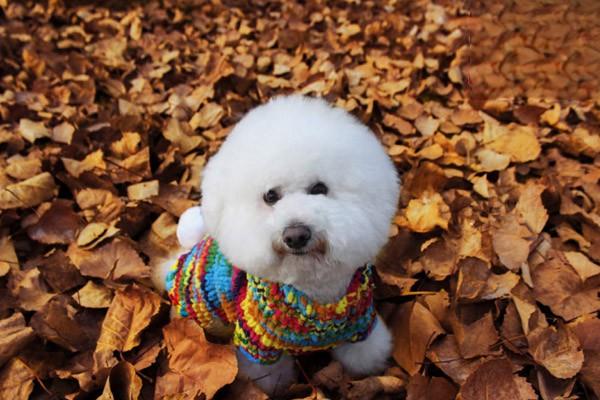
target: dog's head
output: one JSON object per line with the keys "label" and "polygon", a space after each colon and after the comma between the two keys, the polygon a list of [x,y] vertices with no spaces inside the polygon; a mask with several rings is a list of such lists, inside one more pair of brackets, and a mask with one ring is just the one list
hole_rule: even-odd
{"label": "dog's head", "polygon": [[342,109],[330,107],[325,101],[296,96],[278,98],[249,112],[235,127],[218,152],[209,162],[203,171],[202,206],[207,232],[217,240],[224,255],[238,267],[252,274],[280,282],[293,284],[309,276],[333,276],[331,269],[342,269],[345,274],[372,260],[386,241],[390,223],[395,211],[399,192],[399,182],[395,167],[374,135],[360,122]]}

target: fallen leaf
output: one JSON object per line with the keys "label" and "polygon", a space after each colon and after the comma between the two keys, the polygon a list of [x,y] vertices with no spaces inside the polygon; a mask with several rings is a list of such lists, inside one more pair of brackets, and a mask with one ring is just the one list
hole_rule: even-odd
{"label": "fallen leaf", "polygon": [[211,102],[205,105],[193,116],[189,122],[190,126],[194,130],[198,128],[210,128],[216,125],[223,116],[224,114],[224,109],[219,104]]}
{"label": "fallen leaf", "polygon": [[110,306],[113,296],[113,292],[108,288],[102,285],[98,285],[92,281],[88,281],[80,290],[73,294],[73,298],[80,306],[88,308],[107,308]]}
{"label": "fallen leaf", "polygon": [[596,275],[600,274],[600,265],[594,263],[587,257],[583,254],[579,252],[572,251],[563,252],[570,265],[579,275],[582,281],[585,282],[589,278]]}
{"label": "fallen leaf", "polygon": [[53,140],[60,143],[71,144],[73,136],[75,129],[71,124],[67,122],[63,122],[53,128],[51,136]]}
{"label": "fallen leaf", "polygon": [[11,292],[19,301],[21,308],[28,311],[35,311],[41,309],[56,294],[50,293],[45,283],[41,278],[40,270],[37,268],[32,268],[25,271],[14,271],[10,278],[8,286]]}
{"label": "fallen leaf", "polygon": [[519,224],[516,217],[512,214],[508,214],[503,217],[500,227],[493,233],[492,241],[494,250],[500,259],[501,263],[512,271],[518,271],[522,264],[526,262],[530,252],[530,246],[529,242],[526,238],[532,235],[528,229]]}
{"label": "fallen leaf", "polygon": [[153,180],[151,181],[143,182],[128,186],[127,192],[129,199],[134,201],[145,200],[150,198],[159,194],[159,184],[158,180]]}
{"label": "fallen leaf", "polygon": [[27,228],[27,233],[32,239],[45,244],[69,244],[74,240],[81,226],[81,219],[72,209],[71,202],[63,200],[57,200],[52,202],[49,209],[44,212],[36,223]]}
{"label": "fallen leaf", "polygon": [[467,379],[485,360],[482,358],[476,358],[469,360],[463,358],[460,354],[458,344],[454,335],[447,335],[441,339],[434,342],[427,353],[427,357],[439,368],[455,382],[460,385],[464,384]]}
{"label": "fallen leaf", "polygon": [[125,240],[118,238],[111,242],[91,251],[83,250],[73,244],[69,247],[67,254],[71,260],[80,270],[82,275],[106,279],[120,280],[121,279],[143,279],[150,276],[150,269],[140,257],[136,250]]}
{"label": "fallen leaf", "polygon": [[510,163],[510,157],[507,155],[501,154],[489,149],[481,149],[476,152],[475,155],[479,161],[480,165],[480,170],[484,172],[499,171],[506,169]]}
{"label": "fallen leaf", "polygon": [[442,377],[428,377],[420,375],[413,375],[410,379],[410,381],[406,388],[406,400],[451,400],[455,399],[457,392],[456,387],[446,379]]}
{"label": "fallen leaf", "polygon": [[204,143],[204,139],[200,136],[191,135],[191,132],[188,133],[191,129],[187,123],[181,122],[173,117],[168,123],[163,132],[164,137],[181,149],[182,153],[187,153]]}
{"label": "fallen leaf", "polygon": [[507,133],[502,135],[488,145],[489,149],[508,156],[514,162],[525,162],[534,160],[539,157],[541,150],[541,146],[536,135],[535,127],[516,125],[509,125]]}
{"label": "fallen leaf", "polygon": [[155,397],[162,398],[169,396],[185,394],[186,398],[194,398],[203,393],[210,400],[220,388],[234,381],[237,371],[237,361],[233,347],[228,345],[213,344],[207,341],[201,327],[191,319],[175,319],[163,329],[165,343],[168,355],[168,370],[157,378]]}
{"label": "fallen leaf", "polygon": [[405,382],[400,378],[393,376],[372,376],[360,380],[350,381],[348,384],[347,392],[345,394],[345,398],[350,400],[353,399],[359,400],[360,399],[370,400],[380,393],[391,394],[397,394],[404,390]]}
{"label": "fallen leaf", "polygon": [[96,338],[89,332],[95,328],[85,323],[80,317],[79,311],[75,306],[71,298],[65,295],[58,295],[51,299],[38,311],[33,316],[31,320],[31,326],[39,336],[56,344],[72,352],[84,350],[90,348]]}
{"label": "fallen leaf", "polygon": [[41,173],[42,172],[41,168],[42,168],[41,160],[36,158],[28,159],[30,158],[17,158],[14,156],[8,160],[9,163],[5,170],[6,174],[15,179],[19,180],[23,180],[31,178]]}
{"label": "fallen leaf", "polygon": [[393,320],[392,330],[394,339],[393,352],[393,357],[399,365],[411,375],[416,374],[420,369],[427,350],[436,337],[445,332],[431,312],[421,304],[417,302],[412,302],[401,305],[398,309]]}
{"label": "fallen leaf", "polygon": [[17,183],[8,185],[0,190],[0,210],[4,210],[18,208],[26,208],[35,206],[54,197],[57,192],[57,188],[52,176],[47,171],[33,177]]}
{"label": "fallen leaf", "polygon": [[1,320],[0,321],[0,367],[3,365],[14,356],[21,352],[26,346],[34,340],[35,336],[32,328],[25,325],[25,320],[22,314],[16,312],[9,317]]}
{"label": "fallen leaf", "polygon": [[119,399],[128,400],[135,400],[139,398],[142,386],[142,382],[141,377],[137,376],[136,371],[132,365],[125,361],[121,361],[120,363],[113,367],[107,380],[102,393],[98,398],[98,400],[115,400]]}
{"label": "fallen leaf", "polygon": [[9,236],[4,236],[0,235],[0,277],[4,276],[12,269],[19,270],[19,262],[12,241]]}
{"label": "fallen leaf", "polygon": [[513,377],[511,363],[506,359],[498,359],[488,361],[479,366],[467,379],[460,389],[458,397],[463,400],[479,400],[489,398],[493,398],[496,400],[516,400],[521,399],[519,388]]}
{"label": "fallen leaf", "polygon": [[51,136],[49,129],[45,126],[43,122],[35,122],[28,119],[21,119],[19,122],[19,133],[27,140],[32,143],[37,139]]}
{"label": "fallen leaf", "polygon": [[569,326],[577,337],[581,345],[584,355],[584,361],[580,373],[582,381],[594,392],[596,396],[600,396],[600,337],[598,334],[600,327],[600,321],[596,318],[587,318],[583,317]]}
{"label": "fallen leaf", "polygon": [[480,356],[485,356],[499,353],[497,346],[499,337],[493,323],[493,319],[490,313],[485,313],[483,317],[471,323],[467,324],[456,318],[452,320],[453,329],[459,348],[460,353],[466,360]]}
{"label": "fallen leaf", "polygon": [[114,361],[113,351],[118,351],[122,352],[131,350],[139,345],[141,332],[150,324],[151,320],[160,311],[161,298],[155,293],[137,286],[130,286],[116,292],[104,319],[94,354],[94,362],[96,369],[109,368]]}
{"label": "fallen leaf", "polygon": [[579,316],[596,311],[600,309],[600,299],[598,296],[600,289],[597,285],[586,286],[582,281],[578,274],[568,263],[561,254],[557,252],[553,252],[550,258],[546,261],[536,266],[532,270],[533,288],[535,297],[539,302],[550,307],[553,313],[562,317],[566,320],[571,320]]}
{"label": "fallen leaf", "polygon": [[27,400],[29,399],[34,387],[33,381],[35,376],[32,370],[18,358],[13,358],[0,372],[0,397],[6,399],[23,400]]}
{"label": "fallen leaf", "polygon": [[548,219],[548,214],[542,202],[541,194],[546,188],[542,185],[528,184],[524,189],[520,196],[515,209],[517,213],[521,216],[530,230],[534,233],[538,234],[542,231]]}
{"label": "fallen leaf", "polygon": [[104,154],[102,150],[98,150],[89,154],[81,161],[64,157],[61,158],[65,168],[69,174],[77,178],[84,172],[92,171],[95,169],[102,170],[106,170],[106,164],[104,160]]}
{"label": "fallen leaf", "polygon": [[551,326],[545,328],[541,328],[531,331],[527,336],[529,344],[529,352],[533,357],[535,361],[543,366],[554,376],[561,379],[570,378],[574,376],[581,370],[584,359],[584,355],[577,337],[568,326],[558,324],[558,328]]}
{"label": "fallen leaf", "polygon": [[440,124],[439,120],[436,119],[431,116],[424,116],[422,115],[417,118],[414,123],[417,129],[423,136],[428,137],[432,136],[438,129]]}
{"label": "fallen leaf", "polygon": [[442,197],[437,193],[425,193],[422,197],[410,201],[405,211],[407,222],[404,226],[415,232],[428,232],[432,230],[436,227],[447,229],[451,215],[449,207],[445,203]]}

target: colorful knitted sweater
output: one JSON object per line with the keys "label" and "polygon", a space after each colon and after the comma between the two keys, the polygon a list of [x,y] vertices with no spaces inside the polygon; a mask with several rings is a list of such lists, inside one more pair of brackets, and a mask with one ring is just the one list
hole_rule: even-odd
{"label": "colorful knitted sweater", "polygon": [[350,283],[344,296],[335,303],[321,304],[311,299],[305,294],[292,286],[268,281],[246,273],[229,263],[219,250],[216,242],[207,236],[188,253],[181,256],[169,272],[166,279],[166,285],[171,302],[181,316],[194,318],[201,326],[208,327],[216,317],[228,324],[235,324],[233,341],[235,345],[252,361],[264,364],[275,363],[283,353],[294,354],[329,349],[344,342],[357,342],[365,339],[372,330],[376,320],[372,294],[373,288],[372,267],[368,265],[357,270]]}

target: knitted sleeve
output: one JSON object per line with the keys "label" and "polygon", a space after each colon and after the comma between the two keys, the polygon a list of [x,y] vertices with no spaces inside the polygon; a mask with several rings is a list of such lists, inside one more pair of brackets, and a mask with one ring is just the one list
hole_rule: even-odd
{"label": "knitted sleeve", "polygon": [[182,255],[172,267],[166,278],[166,288],[173,307],[181,317],[191,317],[204,327],[210,326],[214,319],[219,318],[224,324],[232,324],[235,320],[235,294],[232,288],[233,267],[224,258],[213,239],[206,236],[202,241],[193,247],[190,252]]}

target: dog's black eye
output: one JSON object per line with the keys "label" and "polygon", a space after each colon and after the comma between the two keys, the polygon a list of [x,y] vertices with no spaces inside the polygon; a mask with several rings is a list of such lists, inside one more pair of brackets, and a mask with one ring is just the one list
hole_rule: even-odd
{"label": "dog's black eye", "polygon": [[326,195],[328,192],[328,188],[325,184],[321,182],[317,182],[309,189],[308,193],[312,195]]}
{"label": "dog's black eye", "polygon": [[266,192],[263,196],[263,200],[264,200],[266,204],[271,205],[275,204],[281,197],[278,192],[274,189],[270,189],[270,190]]}

